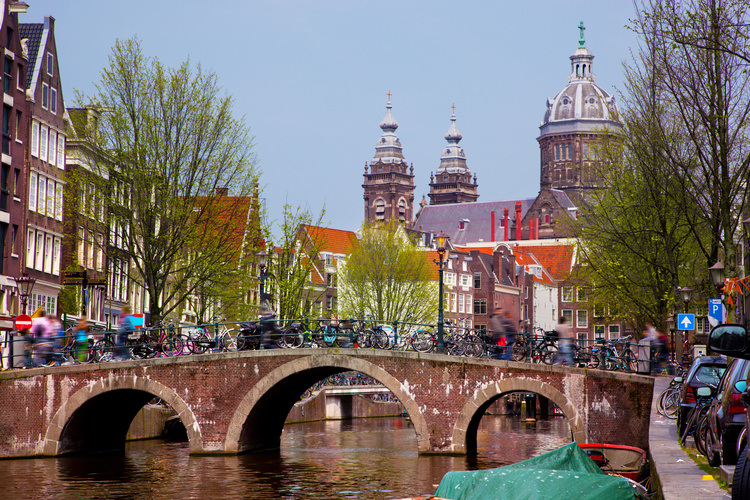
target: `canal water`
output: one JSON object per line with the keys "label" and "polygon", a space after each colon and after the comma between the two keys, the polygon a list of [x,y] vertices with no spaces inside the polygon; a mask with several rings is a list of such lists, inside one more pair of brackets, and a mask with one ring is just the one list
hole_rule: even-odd
{"label": "canal water", "polygon": [[403,417],[358,419],[346,421],[326,421],[285,425],[280,451],[274,453],[231,456],[189,457],[187,444],[154,440],[129,442],[124,454],[38,459],[0,460],[0,499],[44,498],[49,499],[128,499],[133,498],[172,499],[234,498],[241,499],[392,499],[433,493],[444,474],[449,471],[493,468],[517,462],[571,442],[570,430],[565,417],[552,417],[531,423],[522,422],[518,417],[487,415],[482,418],[478,435],[479,452],[476,457],[420,456],[417,452],[416,434],[409,420]]}

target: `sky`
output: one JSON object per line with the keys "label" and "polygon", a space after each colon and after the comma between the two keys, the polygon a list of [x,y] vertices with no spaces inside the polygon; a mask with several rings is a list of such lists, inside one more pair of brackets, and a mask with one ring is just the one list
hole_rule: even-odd
{"label": "sky", "polygon": [[20,22],[42,22],[46,14],[53,17],[65,104],[75,105],[76,91],[91,96],[116,39],[140,38],[144,53],[174,67],[187,59],[215,72],[224,91],[235,98],[235,116],[243,117],[252,132],[269,220],[279,222],[284,204],[308,208],[316,215],[325,205],[327,226],[356,231],[361,225],[364,212],[362,183],[365,164],[373,158],[389,90],[404,156],[415,167],[415,207],[429,191],[429,174],[437,169],[450,122],[453,103],[469,168],[478,177],[480,201],[531,198],[539,192],[539,126],[546,108],[546,101],[565,87],[570,70],[570,57],[578,46],[580,20],[584,22],[586,46],[595,57],[593,67],[597,84],[621,101],[624,62],[629,62],[638,39],[627,26],[635,13],[631,0],[465,1],[414,1],[392,2],[357,1],[226,0],[219,2],[180,0],[110,2],[99,0],[25,0],[30,7]]}

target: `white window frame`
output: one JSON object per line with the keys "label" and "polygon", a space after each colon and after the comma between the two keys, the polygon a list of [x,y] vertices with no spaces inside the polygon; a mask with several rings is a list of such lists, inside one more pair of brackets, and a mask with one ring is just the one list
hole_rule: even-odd
{"label": "white window frame", "polygon": [[29,268],[33,268],[34,266],[35,251],[36,237],[36,231],[33,229],[28,229],[27,238],[27,244],[26,267]]}
{"label": "white window frame", "polygon": [[46,64],[47,74],[50,76],[54,76],[54,56],[51,52],[47,52],[47,57]]}
{"label": "white window frame", "polygon": [[464,294],[459,294],[458,297],[458,313],[465,313],[465,309]]}
{"label": "white window frame", "polygon": [[31,150],[31,154],[35,157],[39,157],[39,145],[40,123],[36,121],[32,121],[32,129]]}
{"label": "white window frame", "polygon": [[469,294],[467,294],[466,296],[465,294],[466,313],[471,314],[473,314],[473,296]]}
{"label": "white window frame", "polygon": [[46,125],[41,125],[40,130],[40,148],[39,157],[42,161],[47,162],[48,158],[48,135],[49,129]]}
{"label": "white window frame", "polygon": [[444,275],[444,280],[446,285],[456,286],[456,274],[452,272],[446,272]]}
{"label": "white window frame", "polygon": [[57,143],[57,132],[53,130],[49,130],[49,145],[50,145],[48,154],[49,158],[49,163],[55,167],[57,163],[57,148],[55,147]]}
{"label": "white window frame", "polygon": [[574,292],[574,287],[570,286],[564,286],[562,287],[561,288],[561,302],[566,303],[571,303],[573,302]]}
{"label": "white window frame", "polygon": [[43,176],[39,175],[39,187],[37,193],[37,210],[39,214],[46,215],[47,188],[47,179]]}
{"label": "white window frame", "polygon": [[48,179],[47,184],[47,207],[46,216],[54,218],[55,214],[56,188],[55,190],[56,183],[52,179]]}
{"label": "white window frame", "polygon": [[86,261],[86,269],[94,269],[94,236],[90,229],[87,233],[86,244],[87,242]]}
{"label": "white window frame", "polygon": [[56,183],[56,192],[55,215],[55,219],[62,222],[63,212],[63,205],[64,187],[62,183]]}
{"label": "white window frame", "polygon": [[58,134],[57,153],[57,167],[63,171],[65,167],[65,147],[66,137],[61,133]]}
{"label": "white window frame", "polygon": [[451,293],[451,311],[455,313],[457,312],[457,294],[452,292]]}
{"label": "white window frame", "polygon": [[60,273],[61,251],[61,239],[56,236],[54,240],[53,259],[52,270],[52,274],[58,276]]}
{"label": "white window frame", "polygon": [[52,243],[53,245],[53,239],[52,235],[47,234],[49,235],[45,235],[44,265],[44,272],[50,274],[51,274],[52,270],[53,252]]}
{"label": "white window frame", "polygon": [[43,261],[44,233],[38,231],[36,235],[36,241],[35,264],[34,269],[39,271],[43,271]]}
{"label": "white window frame", "polygon": [[578,309],[576,312],[576,328],[588,328],[588,310],[582,309]]}
{"label": "white window frame", "polygon": [[620,334],[620,325],[618,324],[609,324],[608,327],[607,332],[609,336],[608,340],[616,339],[614,338],[619,338]]}
{"label": "white window frame", "polygon": [[102,233],[97,233],[96,238],[97,251],[96,270],[98,271],[102,271],[104,267],[104,237]]}
{"label": "white window frame", "polygon": [[461,274],[459,280],[460,278],[460,286],[466,288],[470,288],[471,284],[471,276],[467,274]]}
{"label": "white window frame", "polygon": [[37,211],[37,202],[38,178],[38,174],[35,172],[30,172],[29,195],[29,210],[35,212]]}
{"label": "white window frame", "polygon": [[83,265],[84,261],[85,253],[84,244],[85,246],[85,230],[83,226],[79,226],[78,231],[77,251],[78,261],[78,265]]}

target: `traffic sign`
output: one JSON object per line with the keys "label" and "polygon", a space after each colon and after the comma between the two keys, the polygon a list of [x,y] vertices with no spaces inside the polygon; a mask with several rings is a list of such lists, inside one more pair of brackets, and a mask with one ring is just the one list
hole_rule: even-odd
{"label": "traffic sign", "polygon": [[722,323],[723,323],[723,305],[721,299],[709,299],[708,314],[709,323],[714,327]]}
{"label": "traffic sign", "polygon": [[17,330],[29,329],[32,325],[32,320],[30,316],[25,314],[22,314],[16,317],[14,325]]}
{"label": "traffic sign", "polygon": [[84,280],[81,278],[67,278],[67,277],[63,279],[63,285],[70,285],[79,286],[83,284]]}
{"label": "traffic sign", "polygon": [[682,314],[678,314],[678,318],[677,322],[679,330],[687,331],[691,331],[695,330],[695,314],[691,313],[686,313]]}
{"label": "traffic sign", "polygon": [[107,281],[106,277],[101,279],[89,279],[88,282],[89,286],[105,286],[107,285]]}
{"label": "traffic sign", "polygon": [[66,278],[78,278],[82,279],[86,277],[86,272],[85,270],[83,271],[67,271],[63,273],[65,279]]}

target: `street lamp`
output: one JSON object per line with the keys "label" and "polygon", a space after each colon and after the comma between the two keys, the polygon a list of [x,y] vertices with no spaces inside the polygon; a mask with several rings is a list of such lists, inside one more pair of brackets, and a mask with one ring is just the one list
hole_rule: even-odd
{"label": "street lamp", "polygon": [[676,347],[675,340],[675,321],[673,317],[669,317],[666,321],[667,322],[667,326],[670,332],[671,344],[671,355],[670,359],[673,364],[675,360],[675,351]]}
{"label": "street lamp", "polygon": [[712,280],[719,293],[722,293],[724,288],[725,275],[724,274],[724,264],[720,261],[709,268]]}
{"label": "street lamp", "polygon": [[19,289],[19,293],[21,301],[21,314],[26,314],[27,300],[31,293],[34,287],[36,279],[27,275],[24,271],[20,278],[15,278],[16,283]]}
{"label": "street lamp", "polygon": [[257,263],[260,270],[260,277],[259,275],[260,287],[259,299],[261,307],[263,304],[264,297],[265,275],[265,270],[268,260],[268,254],[262,249],[257,255]]}
{"label": "street lamp", "polygon": [[447,243],[449,237],[441,231],[437,236],[437,250],[439,257],[439,292],[438,315],[437,333],[438,341],[437,350],[440,354],[444,352],[444,339],[443,310],[443,266]]}

